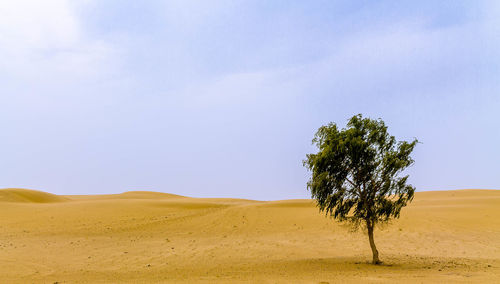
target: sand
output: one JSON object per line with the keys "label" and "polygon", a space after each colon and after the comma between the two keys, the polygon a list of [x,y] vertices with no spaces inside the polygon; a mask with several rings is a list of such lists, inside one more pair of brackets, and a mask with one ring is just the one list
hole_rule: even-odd
{"label": "sand", "polygon": [[371,253],[367,237],[363,232],[350,232],[348,228],[321,214],[311,200],[290,200],[266,202],[236,199],[203,199],[153,192],[129,192],[120,194],[85,196],[59,196],[42,192],[19,189],[0,189],[0,283],[157,283],[161,282],[252,283],[271,283],[442,282],[467,282],[500,283],[500,190],[468,190],[423,192],[417,193],[413,203],[402,210],[402,217],[384,228],[375,230],[375,238],[384,266],[370,265]]}

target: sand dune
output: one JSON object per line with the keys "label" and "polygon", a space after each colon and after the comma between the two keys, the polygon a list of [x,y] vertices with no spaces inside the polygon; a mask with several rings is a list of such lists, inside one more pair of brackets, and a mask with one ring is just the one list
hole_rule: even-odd
{"label": "sand dune", "polygon": [[312,200],[289,200],[265,202],[239,199],[193,198],[154,192],[128,192],[120,194],[85,196],[60,196],[32,190],[8,189],[0,191],[0,278],[2,283],[92,283],[129,282],[134,283],[169,282],[256,282],[260,283],[379,282],[500,282],[500,191],[488,190],[469,190],[425,192],[417,193],[414,202],[402,211],[402,218],[374,233],[385,266],[369,265],[371,254],[367,238],[362,232],[352,233],[348,228],[320,215]]}
{"label": "sand dune", "polygon": [[64,197],[74,200],[95,200],[116,199],[166,199],[181,198],[185,198],[184,196],[166,193],[147,191],[130,191],[119,194],[114,194],[92,195],[69,195]]}
{"label": "sand dune", "polygon": [[46,203],[61,202],[68,201],[68,199],[64,197],[40,191],[25,189],[13,188],[4,189],[0,190],[0,202],[13,202],[42,203]]}

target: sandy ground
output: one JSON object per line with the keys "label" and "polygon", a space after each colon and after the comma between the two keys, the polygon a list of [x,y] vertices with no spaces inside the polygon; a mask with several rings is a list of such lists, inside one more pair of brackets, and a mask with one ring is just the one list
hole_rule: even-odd
{"label": "sandy ground", "polygon": [[367,237],[363,232],[351,233],[348,228],[319,213],[312,200],[291,200],[267,202],[232,199],[201,199],[151,192],[129,192],[117,195],[83,196],[60,196],[34,191],[7,189],[0,191],[0,283],[119,283],[198,282],[219,283],[223,282],[272,283],[403,282],[467,282],[500,283],[500,191],[488,190],[466,190],[417,193],[413,203],[403,210],[401,218],[384,228],[376,230],[375,237],[384,265],[380,266],[370,265],[371,253]]}

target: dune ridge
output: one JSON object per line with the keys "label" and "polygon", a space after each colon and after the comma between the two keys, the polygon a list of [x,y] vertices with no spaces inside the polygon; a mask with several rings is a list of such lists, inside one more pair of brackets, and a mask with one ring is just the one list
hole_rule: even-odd
{"label": "dune ridge", "polygon": [[86,195],[65,195],[64,197],[74,200],[94,200],[117,199],[170,199],[189,198],[184,196],[168,193],[149,191],[128,191],[123,193],[113,194],[108,194]]}
{"label": "dune ridge", "polygon": [[18,188],[8,188],[4,189],[0,189],[0,202],[7,202],[30,203],[47,203],[64,202],[69,200],[67,197],[61,196],[41,191],[35,190],[26,189]]}

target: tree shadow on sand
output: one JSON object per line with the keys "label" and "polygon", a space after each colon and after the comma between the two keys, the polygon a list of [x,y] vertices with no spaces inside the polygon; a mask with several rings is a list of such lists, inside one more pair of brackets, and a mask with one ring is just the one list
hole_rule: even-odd
{"label": "tree shadow on sand", "polygon": [[355,270],[362,270],[368,272],[384,271],[391,272],[405,271],[422,272],[428,270],[435,270],[439,271],[448,270],[471,271],[481,271],[485,269],[500,269],[500,260],[496,259],[483,259],[461,258],[403,255],[386,255],[382,264],[378,265],[372,264],[370,259],[366,256],[348,257],[320,258],[313,258],[292,260],[276,261],[285,266],[294,266],[299,267],[304,270],[315,271],[321,271],[325,269],[342,271],[346,272]]}

